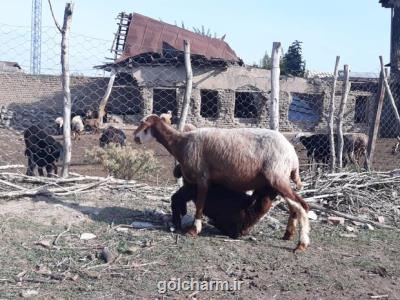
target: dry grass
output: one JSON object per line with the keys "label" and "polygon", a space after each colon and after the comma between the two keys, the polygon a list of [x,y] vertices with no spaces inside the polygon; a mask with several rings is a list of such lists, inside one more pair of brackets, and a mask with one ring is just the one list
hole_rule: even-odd
{"label": "dry grass", "polygon": [[137,150],[130,147],[120,147],[109,143],[105,148],[95,147],[90,150],[86,150],[85,155],[86,162],[95,164],[99,162],[108,173],[108,174],[120,179],[125,179],[129,180],[134,179],[142,179],[158,169],[158,162],[152,150]]}

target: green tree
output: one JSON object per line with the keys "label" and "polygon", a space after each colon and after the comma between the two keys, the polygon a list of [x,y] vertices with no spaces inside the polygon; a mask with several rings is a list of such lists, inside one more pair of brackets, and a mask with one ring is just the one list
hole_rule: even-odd
{"label": "green tree", "polygon": [[302,45],[301,47],[302,42],[297,40],[295,40],[289,47],[287,52],[286,53],[283,57],[283,64],[281,61],[282,74],[287,75],[291,75],[295,76],[302,77],[304,76],[305,68],[305,61],[303,60],[302,53]]}
{"label": "green tree", "polygon": [[272,70],[272,59],[269,55],[267,51],[266,51],[264,55],[261,59],[258,66],[261,68],[270,70],[271,68]]}
{"label": "green tree", "polygon": [[[272,68],[272,57],[269,56],[268,51],[266,51],[264,55],[260,60],[258,64],[257,63],[253,63],[253,66],[269,70],[273,69]],[[285,64],[282,56],[280,59],[280,67],[284,72]]]}

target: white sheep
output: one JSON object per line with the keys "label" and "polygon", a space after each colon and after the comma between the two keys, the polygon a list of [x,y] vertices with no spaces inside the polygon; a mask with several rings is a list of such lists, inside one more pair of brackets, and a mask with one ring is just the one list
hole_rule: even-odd
{"label": "white sheep", "polygon": [[84,125],[81,116],[77,115],[78,116],[74,116],[71,120],[71,128],[74,139],[75,139],[77,136],[79,140],[79,136],[84,132]]}

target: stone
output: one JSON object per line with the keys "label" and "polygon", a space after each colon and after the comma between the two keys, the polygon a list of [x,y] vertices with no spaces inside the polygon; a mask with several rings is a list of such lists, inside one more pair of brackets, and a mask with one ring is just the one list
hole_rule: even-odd
{"label": "stone", "polygon": [[343,217],[329,216],[327,220],[328,223],[332,225],[344,225],[345,219]]}
{"label": "stone", "polygon": [[364,224],[363,228],[369,230],[374,230],[374,227],[372,225],[365,223],[367,224]]}
{"label": "stone", "polygon": [[314,220],[314,221],[318,219],[318,218],[317,214],[313,211],[310,210],[308,213],[308,217],[310,220]]}
{"label": "stone", "polygon": [[382,216],[378,216],[377,219],[378,222],[382,224],[385,223],[385,218]]}
{"label": "stone", "polygon": [[82,233],[80,237],[81,240],[90,240],[96,238],[96,237],[97,236],[92,233]]}

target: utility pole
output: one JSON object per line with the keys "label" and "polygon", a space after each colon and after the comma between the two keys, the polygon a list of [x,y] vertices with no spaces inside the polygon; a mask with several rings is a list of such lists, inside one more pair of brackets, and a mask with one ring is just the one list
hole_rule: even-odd
{"label": "utility pole", "polygon": [[31,49],[30,68],[30,72],[35,75],[40,74],[41,64],[41,34],[42,28],[41,30],[42,24],[42,0],[32,0],[32,5],[31,28]]}

